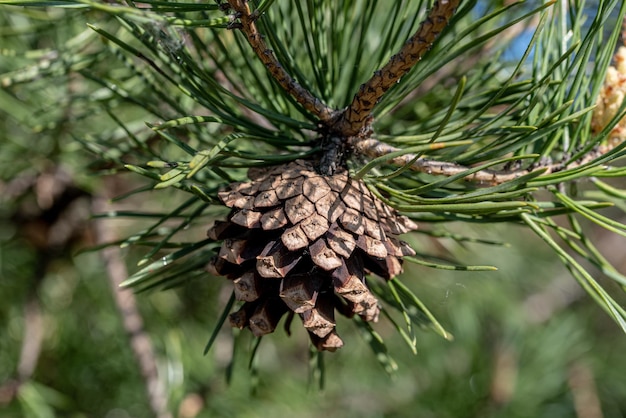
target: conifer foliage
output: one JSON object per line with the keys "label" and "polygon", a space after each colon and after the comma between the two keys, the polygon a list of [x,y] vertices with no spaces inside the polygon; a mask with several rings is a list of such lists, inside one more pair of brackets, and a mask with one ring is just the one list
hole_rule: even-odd
{"label": "conifer foliage", "polygon": [[[626,5],[617,1],[599,1],[592,15],[587,4],[565,1],[526,5],[521,2],[477,2],[456,0],[379,2],[366,0],[305,2],[285,0],[195,2],[66,0],[58,1],[2,0],[8,5],[65,7],[75,20],[90,22],[52,52],[40,53],[28,72],[18,68],[1,79],[4,87],[17,90],[25,83],[44,77],[81,77],[85,90],[71,93],[73,139],[99,157],[94,166],[105,174],[133,171],[149,181],[130,195],[152,190],[179,203],[150,227],[122,240],[121,245],[141,244],[151,247],[124,285],[142,290],[179,285],[195,278],[214,280],[215,274],[231,279],[233,294],[210,341],[229,316],[232,326],[250,329],[258,338],[275,330],[281,317],[298,315],[318,350],[334,350],[341,346],[334,312],[351,317],[367,334],[378,359],[386,359],[385,344],[369,324],[384,314],[415,351],[415,328],[426,326],[450,338],[417,295],[399,280],[403,262],[447,270],[495,270],[494,266],[475,266],[433,257],[420,238],[481,241],[446,231],[447,223],[514,223],[534,231],[557,255],[581,285],[626,332],[626,312],[598,282],[599,272],[623,287],[626,278],[601,255],[587,236],[581,219],[626,237],[626,225],[600,212],[610,205],[624,211],[624,191],[610,182],[626,174],[618,162],[626,153],[620,125],[626,107],[621,96],[602,84],[615,52]],[[205,239],[175,241],[190,225],[206,231],[208,217],[216,220]],[[107,126],[90,125],[95,114],[111,118]],[[398,236],[411,231],[412,248]],[[520,34],[529,35],[527,45],[515,43]],[[124,216],[149,216],[140,209]],[[387,279],[382,287],[369,274]],[[580,191],[567,186],[584,183]],[[608,84],[616,73],[609,69]]]}

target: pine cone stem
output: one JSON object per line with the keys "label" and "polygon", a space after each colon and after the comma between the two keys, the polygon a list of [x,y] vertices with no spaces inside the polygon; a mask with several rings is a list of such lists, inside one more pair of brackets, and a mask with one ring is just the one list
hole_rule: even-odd
{"label": "pine cone stem", "polygon": [[374,76],[361,86],[349,107],[342,113],[333,130],[347,137],[357,135],[368,123],[373,108],[388,89],[392,86],[414,66],[420,61],[423,56],[430,48],[441,32],[447,25],[459,4],[461,0],[440,0],[435,2],[427,17],[420,25],[416,32],[403,46],[397,54],[393,55],[385,66],[374,73]]}
{"label": "pine cone stem", "polygon": [[325,104],[291,77],[277,59],[273,51],[269,48],[265,42],[264,37],[259,31],[255,22],[258,17],[250,12],[250,9],[246,0],[228,0],[229,4],[236,13],[239,20],[241,30],[246,36],[250,45],[258,57],[278,84],[309,112],[318,117],[321,122],[329,122],[337,112]]}

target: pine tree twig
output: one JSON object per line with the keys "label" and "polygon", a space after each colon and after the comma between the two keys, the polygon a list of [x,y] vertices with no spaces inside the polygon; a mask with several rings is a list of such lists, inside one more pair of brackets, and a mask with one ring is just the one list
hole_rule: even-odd
{"label": "pine tree twig", "polygon": [[0,406],[5,406],[14,400],[23,384],[27,382],[32,376],[38,363],[41,352],[42,343],[44,335],[44,328],[40,302],[36,296],[36,292],[33,291],[24,307],[24,332],[17,370],[17,378],[0,383]]}
{"label": "pine tree twig", "polygon": [[35,293],[29,297],[24,307],[24,334],[18,367],[17,367],[19,382],[23,383],[30,379],[34,372],[39,360],[44,334],[44,329],[43,316],[41,310],[41,305]]}
{"label": "pine tree twig", "polygon": [[[496,45],[506,45],[511,43],[515,39],[532,28],[536,29],[540,20],[538,15],[534,15],[528,22],[519,22],[508,28],[495,37],[487,40],[478,50],[463,58],[463,68],[475,68],[485,57],[492,59],[493,49]],[[417,99],[433,89],[437,86],[449,84],[456,84],[458,81],[458,62],[452,61],[439,69],[422,82],[412,91],[398,103],[397,108],[412,103]],[[512,3],[509,0],[506,4]]]}
{"label": "pine tree twig", "polygon": [[568,385],[572,395],[575,410],[577,418],[604,418],[602,407],[592,368],[582,360],[576,360],[569,368]]}
{"label": "pine tree twig", "polygon": [[437,0],[425,19],[421,24],[416,32],[402,47],[398,53],[392,56],[387,64],[375,73],[366,83],[362,84],[350,105],[341,113],[333,130],[343,136],[347,137],[355,135],[368,124],[372,110],[376,104],[390,87],[413,68],[430,48],[441,32],[447,25],[459,4],[461,0]]}
{"label": "pine tree twig", "polygon": [[[156,418],[171,418],[172,414],[167,409],[167,397],[163,383],[159,378],[153,346],[150,337],[144,329],[143,320],[139,311],[134,293],[128,290],[120,291],[120,285],[129,275],[117,248],[113,247],[106,247],[101,253],[109,280],[115,303],[122,318],[123,326],[129,338],[131,347],[136,359],[145,382],[148,399],[152,412]],[[111,228],[101,220],[95,223],[95,229],[97,244],[102,244],[115,241],[116,237]],[[94,213],[103,213],[110,209],[103,196],[93,198],[92,209]]]}
{"label": "pine tree twig", "polygon": [[246,0],[228,0],[229,5],[236,12],[235,17],[239,20],[230,25],[231,28],[239,28],[246,36],[251,47],[277,83],[309,112],[318,117],[321,122],[327,123],[334,119],[337,112],[325,104],[291,77],[277,59],[273,51],[268,48],[263,35],[259,32],[255,22],[258,17],[251,12]]}
{"label": "pine tree twig", "polygon": [[[614,146],[605,145],[595,148],[581,158],[566,165],[562,162],[555,163],[548,161],[536,163],[525,169],[497,170],[484,169],[465,176],[464,180],[488,186],[492,186],[504,183],[539,170],[544,170],[544,175],[581,166],[610,151]],[[400,166],[410,165],[409,170],[430,174],[450,177],[467,171],[472,168],[451,162],[441,161],[424,158],[408,153],[388,160],[389,164]],[[400,149],[371,138],[362,140],[358,137],[349,137],[348,143],[355,153],[374,158],[385,156],[393,152],[401,151]]]}

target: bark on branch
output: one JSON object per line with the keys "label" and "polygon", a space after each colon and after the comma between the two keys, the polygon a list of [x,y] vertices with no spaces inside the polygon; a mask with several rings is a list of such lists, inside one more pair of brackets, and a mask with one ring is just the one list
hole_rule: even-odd
{"label": "bark on branch", "polygon": [[239,23],[231,26],[234,28],[240,28],[247,38],[250,45],[258,57],[278,84],[309,112],[318,117],[321,122],[328,124],[336,113],[336,111],[325,104],[291,77],[279,62],[271,49],[269,49],[262,34],[260,34],[255,23],[257,16],[251,13],[246,0],[228,0],[229,5],[236,13]]}
{"label": "bark on branch", "polygon": [[[120,285],[128,276],[126,266],[117,248],[110,246],[100,252],[105,265],[115,303],[122,318],[123,326],[129,338],[130,345],[145,383],[147,396],[153,415],[158,418],[172,418],[172,414],[168,411],[166,389],[157,371],[156,357],[150,336],[144,329],[143,319],[139,311],[134,293],[120,290]],[[117,238],[109,225],[100,220],[95,223],[94,228],[98,245],[114,242]],[[94,213],[106,213],[110,208],[106,202],[106,197],[98,196],[93,199],[92,208]]]}
{"label": "bark on branch", "polygon": [[[526,169],[510,170],[495,170],[485,169],[467,175],[464,180],[488,186],[498,185],[518,178],[539,170],[544,170],[543,175],[581,166],[610,151],[615,146],[605,145],[591,151],[578,160],[566,165],[562,162],[555,163],[535,164]],[[409,170],[435,175],[440,175],[449,177],[466,172],[472,168],[455,163],[418,157],[414,154],[409,153],[390,159],[387,163],[399,166],[410,165]],[[365,155],[371,158],[381,157],[400,150],[400,149],[371,138],[362,140],[354,136],[349,143],[355,153]]]}
{"label": "bark on branch", "polygon": [[423,56],[430,48],[441,32],[447,25],[459,4],[461,0],[437,0],[425,20],[421,23],[417,31],[403,46],[397,54],[393,55],[385,66],[374,73],[373,77],[361,86],[349,107],[344,110],[333,127],[333,131],[346,137],[358,134],[361,129],[367,125],[374,107],[388,89],[392,86],[414,66],[420,61]]}

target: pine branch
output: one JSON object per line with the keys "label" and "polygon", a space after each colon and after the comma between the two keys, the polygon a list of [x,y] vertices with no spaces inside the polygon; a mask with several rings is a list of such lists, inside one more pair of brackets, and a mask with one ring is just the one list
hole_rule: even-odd
{"label": "pine branch", "polygon": [[40,286],[36,286],[23,307],[24,311],[24,330],[22,343],[17,368],[17,374],[16,378],[6,380],[0,384],[0,406],[4,406],[14,400],[18,395],[22,386],[32,378],[38,364],[42,348],[42,344],[44,337],[44,324],[41,304],[36,291],[40,290]]}
{"label": "pine branch", "polygon": [[[610,145],[605,145],[595,148],[580,158],[568,164],[562,162],[554,163],[550,161],[536,163],[525,169],[501,170],[493,170],[487,169],[468,174],[463,180],[491,186],[501,184],[541,170],[543,175],[579,167],[590,162],[615,148],[617,141]],[[434,175],[453,176],[467,172],[472,168],[451,162],[439,161],[420,157],[416,154],[406,153],[390,159],[388,163],[399,166],[408,166],[410,170]],[[392,153],[402,151],[400,149],[371,138],[362,140],[358,137],[351,137],[348,141],[354,152],[373,158],[383,157]]]}
{"label": "pine branch", "polygon": [[[129,275],[117,248],[111,246],[103,249],[101,253],[111,287],[113,297],[119,312],[131,346],[146,386],[146,394],[154,416],[160,418],[171,418],[171,414],[167,408],[167,395],[163,384],[159,378],[154,350],[151,339],[144,327],[143,320],[138,308],[134,293],[120,290],[120,285]],[[95,223],[94,227],[98,244],[103,245],[115,241],[114,233],[101,221]],[[93,199],[92,205],[93,213],[103,213],[110,210],[103,195]]]}
{"label": "pine branch", "polygon": [[[599,35],[609,11],[599,13],[587,35],[582,34],[577,21],[555,19],[545,10],[552,2],[517,17],[503,6],[477,20],[464,8],[456,15],[451,44],[412,72],[452,17],[461,0],[438,0],[416,32],[411,34],[421,14],[410,14],[411,19],[387,18],[391,26],[371,24],[375,9],[345,16],[359,23],[361,42],[366,43],[364,28],[373,28],[383,39],[375,63],[391,52],[397,53],[359,89],[355,80],[374,68],[358,66],[365,49],[351,47],[352,32],[335,24],[343,33],[327,45],[304,23],[309,15],[290,22],[293,1],[267,15],[267,43],[256,24],[261,12],[274,2],[264,2],[252,13],[246,0],[228,0],[233,15],[218,21],[230,20],[229,29],[241,29],[252,49],[237,35],[235,51],[230,50],[232,39],[220,40],[224,31],[188,32],[192,45],[182,41],[175,52],[161,44],[165,38],[135,10],[103,9],[107,14],[131,16],[122,22],[125,32],[143,45],[136,48],[119,36],[95,27],[127,68],[127,73],[150,89],[125,84],[120,76],[109,77],[113,68],[88,74],[116,99],[103,101],[117,115],[126,115],[118,97],[162,119],[166,113],[156,105],[167,104],[176,118],[155,127],[168,144],[145,139],[131,130],[136,118],[114,117],[125,133],[100,135],[89,146],[102,151],[103,160],[119,164],[157,157],[161,164],[147,167],[172,169],[162,175],[138,165],[125,165],[157,182],[157,190],[170,185],[200,195],[162,217],[147,231],[126,239],[125,243],[154,247],[143,259],[147,264],[161,248],[182,248],[146,265],[123,285],[147,288],[175,286],[200,273],[209,262],[219,275],[238,274],[234,299],[252,303],[231,318],[232,325],[247,324],[258,334],[272,331],[283,305],[265,305],[286,299],[297,311],[316,305],[304,328],[322,332],[333,328],[333,323],[318,320],[331,312],[335,300],[328,298],[330,284],[315,289],[304,277],[289,277],[279,295],[257,302],[242,290],[256,287],[259,274],[239,275],[240,270],[262,259],[259,269],[276,286],[275,274],[285,277],[301,257],[327,271],[338,269],[331,287],[337,295],[365,281],[334,283],[339,278],[361,277],[350,272],[362,268],[346,264],[340,253],[348,242],[387,278],[400,272],[399,258],[410,250],[377,245],[383,235],[375,233],[380,216],[394,213],[372,197],[387,198],[418,221],[436,222],[453,218],[487,223],[522,220],[559,255],[582,285],[622,325],[626,314],[574,258],[569,256],[565,245],[552,239],[553,231],[579,255],[621,283],[626,282],[585,240],[577,225],[570,231],[551,222],[554,215],[572,212],[623,236],[626,226],[594,212],[610,203],[605,195],[600,202],[578,201],[556,191],[560,183],[583,175],[617,175],[599,164],[624,155],[622,139],[608,136],[626,109],[616,98],[623,92],[610,82],[593,116],[589,100],[597,94],[613,45]],[[398,103],[425,78],[489,42],[499,39],[508,27],[536,16],[532,41],[516,66],[480,64],[470,72],[467,91],[460,82],[457,94],[435,92],[419,99],[427,111],[399,109]],[[212,238],[192,244],[170,242],[172,236],[204,214],[214,216],[207,203],[227,196],[223,203],[238,212],[212,228]],[[418,298],[381,287],[378,296],[405,316],[406,330],[398,327],[414,350],[412,331],[425,320],[410,313],[427,314]],[[317,91],[325,92],[324,100],[340,85],[341,101],[357,90],[351,105],[336,112],[307,89],[306,76],[299,71],[305,61],[329,77],[319,77]],[[305,145],[309,153],[324,153],[319,163],[307,154],[302,166],[251,169],[250,183],[232,183],[243,176],[243,167],[273,165],[296,154],[286,154]],[[348,304],[334,308],[374,320],[378,314],[377,300],[347,292]],[[351,152],[373,157],[354,177],[335,172],[347,144]],[[378,127],[386,126],[396,148],[371,137],[372,110],[395,109]],[[292,103],[282,103],[287,95],[321,125],[322,138],[309,142],[312,124],[289,118]],[[321,46],[291,50],[279,42],[282,35],[312,36]],[[372,178],[372,191],[362,181],[369,169],[380,164],[400,165],[404,168]],[[161,224],[180,215],[185,218],[158,243],[150,240]],[[341,343],[333,333],[311,337],[314,344],[322,349],[335,349]],[[423,261],[428,253],[405,259],[427,267],[463,270],[469,267]],[[337,226],[349,225],[355,232],[329,227],[328,205],[343,208]],[[450,178],[424,184],[422,176],[399,176],[407,169]],[[504,185],[495,191],[449,183],[460,178],[486,185]],[[364,328],[378,357],[387,353],[372,328]],[[458,146],[466,147],[437,155],[442,161],[422,157],[421,152]],[[340,177],[353,185],[340,195],[328,179]],[[555,196],[552,200],[532,195],[537,186],[548,186]],[[272,123],[262,135],[250,135],[263,126],[263,116]],[[520,161],[541,155],[543,159],[523,168]],[[361,68],[348,77],[334,76],[349,67]],[[160,85],[151,78],[153,70],[169,81]],[[232,184],[227,195],[217,193],[225,180]],[[126,55],[144,60],[149,66],[136,66]],[[390,232],[401,226],[396,219],[385,223]],[[279,88],[268,88],[267,76],[277,80]],[[565,46],[555,34],[566,35],[573,26]],[[196,54],[218,44],[206,58]],[[252,51],[265,66],[269,75],[251,57]],[[361,228],[349,219],[372,221]],[[274,153],[259,154],[259,142]],[[190,98],[188,106],[178,104],[178,97]],[[208,60],[207,69],[196,65],[196,60]],[[337,56],[327,62],[323,59],[329,50]],[[199,105],[211,115],[196,116]],[[531,64],[528,53],[542,51]],[[283,33],[274,31],[271,25],[289,28]],[[262,194],[260,189],[271,183],[274,189]],[[210,241],[225,238],[219,249]],[[404,85],[389,90],[402,76]],[[124,142],[129,135],[135,140],[130,147]],[[311,13],[312,28],[320,18]],[[336,250],[324,244],[333,238]],[[188,26],[201,24],[191,16]],[[272,169],[272,179],[260,177]],[[613,196],[623,196],[623,190],[613,190]],[[503,170],[492,169],[510,160]],[[261,251],[247,260],[248,251]],[[403,48],[392,47],[408,38]],[[299,199],[287,196],[293,188]],[[586,70],[595,58],[591,75]],[[237,234],[245,227],[245,240]],[[397,23],[403,31],[391,30]],[[211,123],[206,130],[198,124]]]}
{"label": "pine branch", "polygon": [[368,124],[373,108],[389,88],[393,86],[400,78],[406,74],[420,61],[423,56],[431,47],[441,32],[447,25],[461,0],[441,0],[436,1],[425,20],[421,23],[417,31],[403,46],[397,54],[393,55],[385,66],[374,73],[374,76],[361,86],[349,107],[343,111],[333,128],[334,132],[338,132],[343,136],[351,136],[355,135]]}
{"label": "pine branch", "polygon": [[285,91],[287,92],[308,111],[317,117],[323,122],[327,122],[331,121],[336,113],[335,110],[329,107],[298,83],[284,68],[277,59],[273,51],[269,48],[265,42],[264,37],[258,30],[255,21],[259,17],[251,12],[246,0],[228,0],[229,4],[235,12],[239,22],[230,25],[231,28],[239,28],[246,36],[251,47],[272,76]]}

